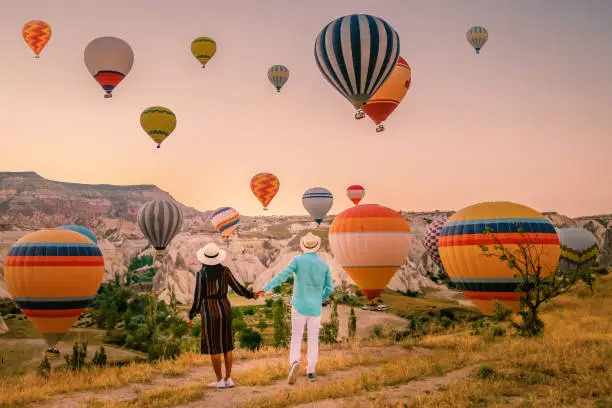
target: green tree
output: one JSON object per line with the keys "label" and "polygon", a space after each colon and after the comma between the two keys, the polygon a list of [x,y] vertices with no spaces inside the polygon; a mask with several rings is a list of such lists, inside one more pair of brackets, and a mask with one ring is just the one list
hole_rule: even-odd
{"label": "green tree", "polygon": [[101,344],[99,351],[96,351],[94,355],[93,361],[94,365],[98,366],[99,367],[104,367],[107,363],[107,356],[104,348]]}
{"label": "green tree", "polygon": [[556,269],[546,276],[549,271],[543,271],[541,256],[543,252],[542,246],[534,244],[533,240],[526,234],[522,228],[518,229],[523,241],[517,245],[516,249],[510,249],[504,246],[490,228],[486,227],[483,233],[492,237],[495,243],[493,251],[489,251],[489,247],[481,244],[480,247],[484,256],[497,258],[515,272],[514,277],[519,280],[516,291],[524,293],[520,300],[520,307],[519,314],[522,320],[518,323],[511,322],[520,335],[529,337],[541,335],[544,330],[544,323],[539,316],[539,307],[560,295],[568,292],[577,283],[582,281],[588,284],[592,291],[593,276],[590,267],[583,267],[567,274],[561,273]]}
{"label": "green tree", "polygon": [[76,341],[73,345],[72,355],[66,355],[65,358],[66,364],[69,369],[73,371],[80,371],[85,364],[85,360],[87,355],[87,343],[83,342]]}
{"label": "green tree", "polygon": [[252,351],[258,350],[261,346],[263,342],[262,336],[258,331],[248,328],[246,328],[239,333],[239,340],[241,347],[246,348]]}
{"label": "green tree", "polygon": [[287,312],[285,303],[282,298],[276,301],[274,307],[273,314],[274,336],[274,346],[278,348],[283,348],[287,347],[289,342],[290,336],[290,331],[289,326],[287,322]]}
{"label": "green tree", "polygon": [[351,308],[348,324],[348,334],[349,338],[354,338],[356,334],[357,326],[357,318],[354,309],[355,308]]}
{"label": "green tree", "polygon": [[41,362],[39,366],[37,371],[40,377],[44,378],[45,379],[49,378],[51,373],[51,366],[46,354],[44,358]]}

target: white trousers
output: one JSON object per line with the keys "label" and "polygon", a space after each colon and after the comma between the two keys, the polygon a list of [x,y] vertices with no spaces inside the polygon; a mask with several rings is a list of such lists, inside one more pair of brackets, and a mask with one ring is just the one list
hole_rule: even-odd
{"label": "white trousers", "polygon": [[315,373],[315,367],[318,359],[319,343],[319,334],[321,323],[321,316],[309,316],[301,314],[292,307],[292,332],[290,348],[290,364],[295,361],[300,361],[301,353],[301,346],[305,327],[307,327],[307,333],[308,343],[307,354],[308,364],[307,373]]}

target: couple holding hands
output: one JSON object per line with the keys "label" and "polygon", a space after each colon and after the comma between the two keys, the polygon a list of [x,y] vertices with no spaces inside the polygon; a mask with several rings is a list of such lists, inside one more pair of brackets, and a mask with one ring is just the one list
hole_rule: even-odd
{"label": "couple holding hands", "polygon": [[[201,346],[201,354],[209,354],[217,380],[208,385],[213,388],[231,388],[235,386],[231,378],[232,362],[232,351],[234,347],[234,338],[232,327],[231,305],[227,297],[228,287],[241,296],[255,300],[265,292],[269,292],[293,275],[294,281],[292,301],[292,330],[289,359],[290,365],[288,377],[289,384],[294,384],[297,378],[300,358],[301,345],[305,327],[307,327],[308,343],[308,357],[307,376],[310,381],[315,381],[315,366],[318,359],[319,335],[323,300],[332,294],[334,289],[329,265],[316,254],[321,246],[321,238],[309,232],[299,241],[303,254],[294,257],[287,266],[260,290],[254,292],[244,287],[233,275],[229,268],[221,264],[227,255],[226,251],[219,249],[215,243],[209,243],[198,251],[197,258],[202,264],[201,270],[197,273],[193,305],[189,313],[190,325],[194,316],[199,313],[202,319]],[[222,355],[225,365],[225,377],[222,372]]]}

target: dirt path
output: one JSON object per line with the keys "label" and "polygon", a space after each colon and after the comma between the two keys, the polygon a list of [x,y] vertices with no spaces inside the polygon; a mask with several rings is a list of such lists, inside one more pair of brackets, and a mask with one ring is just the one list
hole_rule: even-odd
{"label": "dirt path", "polygon": [[431,393],[436,392],[443,386],[448,385],[454,382],[468,377],[474,370],[478,366],[470,366],[458,370],[452,371],[440,377],[429,377],[422,380],[413,381],[399,386],[385,387],[378,391],[358,394],[356,397],[323,400],[312,403],[299,405],[295,408],[327,408],[368,406],[376,401],[382,401],[386,405],[393,406],[400,403],[407,404],[416,397]]}
{"label": "dirt path", "polygon": [[[155,391],[197,383],[201,383],[204,390],[204,398],[195,402],[180,407],[199,407],[205,402],[206,406],[227,407],[264,395],[273,395],[277,392],[289,387],[284,379],[269,385],[252,387],[244,386],[239,386],[231,390],[222,390],[208,389],[204,387],[214,378],[210,366],[206,365],[192,370],[183,375],[172,377],[158,377],[147,383],[135,383],[109,390],[90,390],[55,396],[43,402],[33,406],[37,408],[79,408],[87,404],[91,397],[95,397],[101,401],[117,402],[135,400],[144,392]],[[286,357],[270,359],[243,360],[235,363],[233,372],[237,378],[243,373],[264,368],[269,364],[273,364],[283,361]],[[373,348],[354,350],[341,350],[328,353],[345,354],[361,354],[365,352],[384,354],[395,353],[399,356],[407,356],[416,351],[399,348]],[[348,375],[352,375],[367,367],[360,367],[351,370],[340,371],[321,377],[319,381],[333,381]],[[232,399],[228,399],[229,393]]]}
{"label": "dirt path", "polygon": [[[405,329],[408,325],[408,320],[391,313],[387,313],[372,311],[361,310],[360,308],[354,308],[357,319],[357,332],[359,336],[363,338],[368,337],[373,326],[380,325],[389,329],[395,328],[400,329]],[[338,310],[339,328],[338,339],[348,338],[348,322],[350,314],[350,307],[343,305],[338,305]],[[329,321],[332,308],[329,306],[323,308],[322,321]]]}

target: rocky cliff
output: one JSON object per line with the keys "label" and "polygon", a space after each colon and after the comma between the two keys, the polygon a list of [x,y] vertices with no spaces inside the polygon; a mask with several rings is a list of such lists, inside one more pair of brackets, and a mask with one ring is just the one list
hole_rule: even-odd
{"label": "rocky cliff", "polygon": [[[136,224],[136,215],[141,204],[152,199],[173,199],[170,194],[152,185],[125,186],[76,184],[48,180],[32,172],[0,173],[0,278],[3,277],[2,267],[6,253],[14,242],[29,231],[40,228],[58,226],[64,224],[78,224],[86,226],[96,233],[105,258],[105,279],[112,279],[115,274],[123,274],[132,257],[151,252]],[[208,242],[214,241],[230,252],[226,262],[244,282],[252,282],[255,287],[260,287],[285,266],[293,256],[299,253],[299,240],[309,229],[320,235],[324,242],[320,255],[330,263],[334,280],[350,282],[350,278],[334,260],[329,248],[327,233],[333,217],[329,217],[318,229],[304,216],[242,217],[240,226],[234,233],[228,244],[217,235],[208,221],[210,211],[203,212],[180,204],[185,218],[184,227],[167,248],[165,256],[156,264],[158,271],[154,280],[154,288],[161,293],[162,298],[168,298],[168,287],[173,287],[180,301],[189,302],[194,285],[195,273],[200,267],[195,255],[197,250]],[[446,214],[438,212],[421,213],[408,212],[402,213],[409,223],[414,235],[413,246],[406,261],[388,286],[392,289],[416,291],[421,288],[438,286],[427,277],[427,272],[438,274],[437,268],[427,255],[422,244],[422,237],[427,224],[435,215]],[[554,213],[546,213],[547,217],[558,227],[583,227],[594,233],[602,248],[601,263],[612,264],[612,229],[605,229],[609,221],[612,228],[612,216],[598,216],[573,219]],[[0,279],[0,297],[8,297],[2,278]]]}

